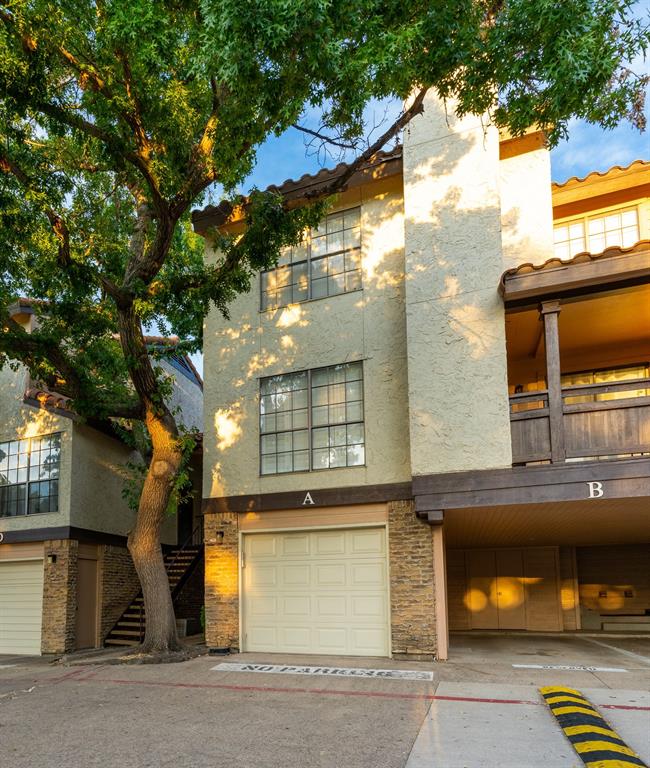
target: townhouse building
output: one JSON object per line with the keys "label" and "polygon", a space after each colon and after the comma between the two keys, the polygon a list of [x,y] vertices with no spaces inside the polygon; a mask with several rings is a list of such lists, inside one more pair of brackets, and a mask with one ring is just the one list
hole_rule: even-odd
{"label": "townhouse building", "polygon": [[[111,645],[135,645],[141,636],[145,619],[141,607],[136,621],[114,627],[140,591],[139,581],[125,543],[134,520],[134,513],[122,493],[130,474],[128,464],[135,459],[133,452],[112,430],[81,422],[67,399],[37,385],[23,366],[14,370],[7,366],[0,371],[0,654],[57,654],[101,646],[109,635]],[[172,381],[171,405],[188,428],[202,429],[202,381],[187,357],[179,355],[158,362]],[[164,523],[162,540],[168,549],[183,543],[197,522],[199,510],[190,504]],[[30,301],[17,301],[11,315],[29,331],[35,319]],[[167,341],[151,337],[148,342],[153,346]],[[195,474],[200,475],[200,461],[197,456]]]}
{"label": "townhouse building", "polygon": [[[206,640],[211,649],[384,656],[406,654],[447,659],[450,632],[481,630],[561,631],[649,631],[650,623],[650,163],[645,161],[553,185],[544,135],[506,136],[474,117],[458,118],[431,94],[398,148],[382,152],[351,180],[319,228],[306,234],[302,245],[284,252],[277,268],[259,276],[253,291],[234,300],[229,321],[214,310],[206,319],[204,341],[204,502],[206,561]],[[206,260],[215,259],[211,231],[241,232],[242,220],[217,206],[194,213],[194,229],[206,238]],[[340,167],[282,183],[277,189],[296,206],[344,170]]]}

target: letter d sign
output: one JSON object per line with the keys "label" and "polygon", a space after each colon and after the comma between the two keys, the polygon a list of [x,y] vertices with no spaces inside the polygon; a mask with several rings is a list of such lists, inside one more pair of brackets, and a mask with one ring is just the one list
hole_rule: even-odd
{"label": "letter d sign", "polygon": [[592,481],[587,483],[589,490],[589,498],[599,498],[604,496],[603,483],[599,481]]}

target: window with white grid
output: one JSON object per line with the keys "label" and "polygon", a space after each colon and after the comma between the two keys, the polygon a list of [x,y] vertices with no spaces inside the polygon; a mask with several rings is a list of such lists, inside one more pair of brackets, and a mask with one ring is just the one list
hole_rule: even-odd
{"label": "window with white grid", "polygon": [[584,224],[583,220],[554,227],[554,252],[556,257],[565,260],[569,259],[577,254],[586,250]]}
{"label": "window with white grid", "polygon": [[261,274],[261,310],[277,308],[292,303],[321,298],[362,289],[361,262],[360,210],[359,207],[328,215],[317,229],[307,232],[304,241],[298,246],[283,250],[277,267]]}
{"label": "window with white grid", "polygon": [[588,219],[588,239],[590,252],[598,253],[612,246],[629,247],[635,244],[639,238],[638,216],[636,208],[623,211],[615,212],[607,215]]}
{"label": "window with white grid", "polygon": [[555,256],[561,259],[566,260],[583,251],[588,251],[593,254],[599,253],[609,247],[619,247],[626,248],[635,244],[639,239],[639,232],[638,213],[636,208],[630,208],[599,216],[587,217],[571,222],[558,225],[554,229],[554,246]]}
{"label": "window with white grid", "polygon": [[0,517],[10,517],[31,514],[54,512],[58,510],[58,491],[61,443],[59,433],[42,436],[15,440],[0,443]]}
{"label": "window with white grid", "polygon": [[363,369],[361,361],[266,378],[261,381],[260,394],[260,470],[263,475],[364,465],[365,461],[365,445],[363,403]]}

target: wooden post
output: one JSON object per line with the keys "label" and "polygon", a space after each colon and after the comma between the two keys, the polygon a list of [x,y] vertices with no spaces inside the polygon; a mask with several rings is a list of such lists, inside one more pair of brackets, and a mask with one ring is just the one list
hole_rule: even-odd
{"label": "wooden post", "polygon": [[442,525],[432,526],[435,603],[435,610],[437,645],[437,661],[443,661],[448,659],[449,632],[448,627],[446,564],[444,537],[444,529]]}
{"label": "wooden post", "polygon": [[540,307],[540,312],[544,325],[547,389],[548,393],[549,423],[552,463],[562,463],[566,459],[564,431],[559,338],[559,314],[561,309],[559,300],[543,302]]}

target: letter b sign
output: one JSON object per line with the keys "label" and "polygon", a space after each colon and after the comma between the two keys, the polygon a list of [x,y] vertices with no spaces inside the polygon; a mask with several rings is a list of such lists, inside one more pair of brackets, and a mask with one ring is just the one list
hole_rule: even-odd
{"label": "letter b sign", "polygon": [[589,498],[600,498],[604,496],[603,482],[599,481],[592,481],[587,483],[589,491]]}

